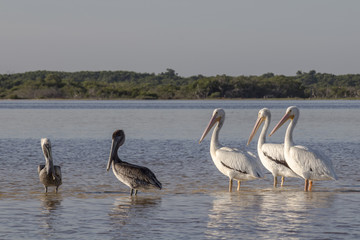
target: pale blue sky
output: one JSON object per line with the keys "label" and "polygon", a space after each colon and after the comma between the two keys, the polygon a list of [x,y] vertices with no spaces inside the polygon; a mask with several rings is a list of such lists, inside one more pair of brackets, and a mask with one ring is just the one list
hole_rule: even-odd
{"label": "pale blue sky", "polygon": [[180,76],[225,74],[233,76],[244,75],[258,75],[269,72],[277,74],[295,75],[297,70],[324,72],[337,74],[360,73],[360,1],[356,0],[303,0],[299,1],[283,0],[250,0],[246,1],[236,0],[140,0],[57,0],[0,0],[0,73],[13,73],[38,70],[77,71],[84,70],[126,70],[140,72],[158,73],[172,67]]}

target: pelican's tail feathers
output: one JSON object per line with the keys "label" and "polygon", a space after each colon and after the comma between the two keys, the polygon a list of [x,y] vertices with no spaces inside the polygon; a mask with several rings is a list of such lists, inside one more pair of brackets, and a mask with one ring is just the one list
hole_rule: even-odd
{"label": "pelican's tail feathers", "polygon": [[156,177],[153,179],[153,185],[160,190],[162,189],[162,185],[160,181],[158,181]]}

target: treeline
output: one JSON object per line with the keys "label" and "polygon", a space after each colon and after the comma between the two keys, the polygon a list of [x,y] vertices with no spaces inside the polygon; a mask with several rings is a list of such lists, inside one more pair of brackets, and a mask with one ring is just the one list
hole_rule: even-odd
{"label": "treeline", "polygon": [[335,75],[324,73],[318,73],[314,70],[307,72],[298,71],[295,76],[276,75],[272,73],[267,73],[260,76],[235,76],[219,75],[210,77],[201,75],[186,77],[181,77],[172,68],[158,74],[150,73],[140,73],[125,71],[92,71],[70,72],[39,71],[11,74],[0,74],[0,99],[45,99],[49,98],[68,99],[181,99],[234,98],[360,98],[360,74]]}

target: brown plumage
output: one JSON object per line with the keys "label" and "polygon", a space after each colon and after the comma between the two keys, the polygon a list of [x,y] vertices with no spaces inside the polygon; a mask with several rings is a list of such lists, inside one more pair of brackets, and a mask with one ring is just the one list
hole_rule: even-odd
{"label": "brown plumage", "polygon": [[48,186],[54,186],[56,187],[55,191],[58,192],[58,188],[62,183],[62,179],[61,170],[60,166],[54,166],[51,151],[51,144],[50,140],[46,138],[42,138],[41,141],[41,145],[42,149],[45,159],[45,165],[42,164],[38,166],[38,171],[40,182],[44,185],[46,194],[48,190]]}
{"label": "brown plumage", "polygon": [[138,190],[145,190],[154,188],[158,189],[162,189],[162,184],[158,181],[155,175],[151,170],[146,167],[140,166],[122,161],[118,156],[118,150],[120,146],[124,143],[125,139],[125,135],[123,130],[117,130],[113,133],[112,140],[112,145],[109,159],[107,167],[107,171],[112,167],[114,174],[117,178],[131,189],[130,195],[132,195],[135,189],[135,196]]}

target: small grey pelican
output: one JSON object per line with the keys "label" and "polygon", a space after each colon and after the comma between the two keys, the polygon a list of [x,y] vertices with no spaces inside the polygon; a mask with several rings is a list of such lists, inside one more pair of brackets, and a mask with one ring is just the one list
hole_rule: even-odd
{"label": "small grey pelican", "polygon": [[55,192],[58,192],[58,188],[62,183],[62,179],[61,170],[60,166],[57,166],[53,165],[53,160],[51,150],[51,144],[50,140],[46,138],[42,138],[41,141],[41,145],[42,149],[45,159],[45,165],[42,165],[42,164],[38,166],[38,170],[40,182],[44,185],[46,194],[48,190],[48,186],[54,186],[56,187]]}
{"label": "small grey pelican", "polygon": [[110,152],[109,160],[107,166],[107,171],[109,171],[111,165],[114,174],[117,178],[131,189],[130,196],[132,196],[135,189],[135,196],[138,190],[144,190],[153,188],[160,189],[162,188],[162,184],[158,181],[154,173],[149,169],[145,167],[125,162],[121,160],[118,156],[118,150],[120,146],[122,146],[125,141],[125,135],[123,130],[116,130],[112,136],[112,144]]}
{"label": "small grey pelican", "polygon": [[225,112],[222,108],[218,108],[213,111],[212,117],[208,125],[204,131],[199,141],[200,144],[205,137],[215,124],[216,124],[215,128],[212,135],[210,145],[210,154],[215,165],[221,173],[229,177],[229,192],[232,192],[233,179],[238,181],[238,186],[237,190],[240,191],[240,181],[251,180],[258,179],[263,177],[263,175],[257,161],[256,157],[251,153],[234,148],[224,147],[219,142],[219,134],[220,130],[224,123],[225,119]]}
{"label": "small grey pelican", "polygon": [[277,185],[277,176],[281,176],[282,178],[281,182],[281,186],[283,186],[285,176],[286,177],[300,177],[291,170],[287,163],[285,159],[284,152],[284,144],[280,144],[266,143],[266,136],[269,126],[271,119],[271,114],[270,109],[264,108],[259,111],[257,120],[251,133],[249,137],[247,145],[249,145],[251,141],[260,127],[264,121],[264,124],[258,140],[257,149],[258,155],[264,167],[271,172],[274,178],[274,187],[278,186]]}
{"label": "small grey pelican", "polygon": [[300,145],[295,145],[293,141],[293,131],[297,123],[300,113],[299,109],[295,106],[287,107],[286,113],[274,128],[270,134],[270,136],[274,134],[286,121],[290,119],[290,123],[287,128],[284,140],[284,154],[286,161],[292,170],[297,174],[302,177],[305,181],[304,191],[311,191],[313,182],[315,180],[336,180],[337,177],[333,168],[331,160],[324,156],[322,153]]}

